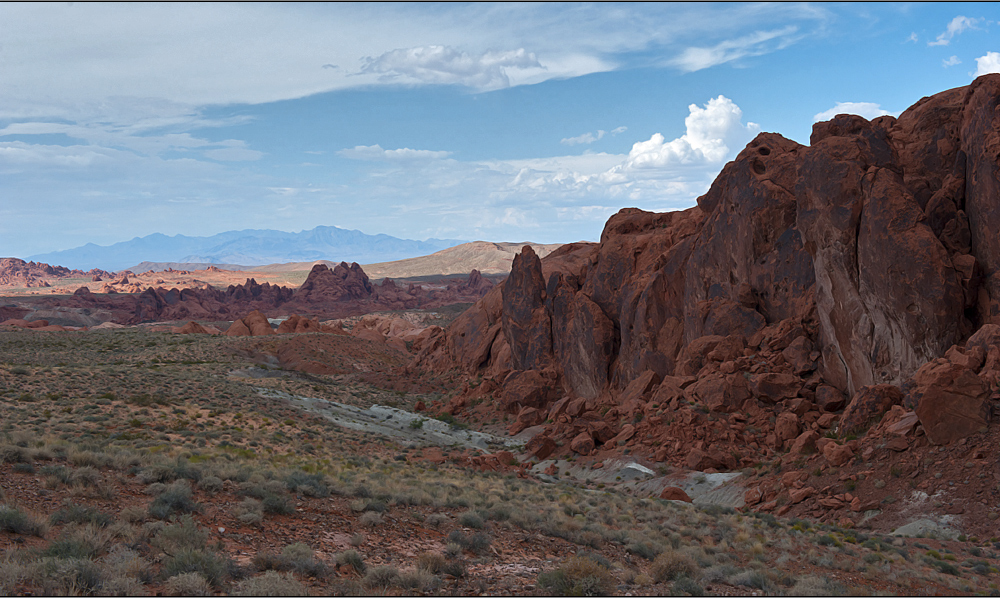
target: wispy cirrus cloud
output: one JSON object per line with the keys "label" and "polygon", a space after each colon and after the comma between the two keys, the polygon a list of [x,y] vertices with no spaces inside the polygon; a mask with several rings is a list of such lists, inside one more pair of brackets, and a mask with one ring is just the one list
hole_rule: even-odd
{"label": "wispy cirrus cloud", "polygon": [[444,159],[450,156],[453,152],[443,151],[423,150],[404,148],[385,150],[380,145],[360,146],[339,150],[336,155],[355,160],[378,161],[420,161]]}
{"label": "wispy cirrus cloud", "polygon": [[953,18],[948,24],[944,32],[938,35],[936,39],[927,43],[928,46],[948,46],[954,37],[970,29],[979,29],[978,25],[982,23],[985,19],[981,17],[979,18],[971,18],[959,15]]}
{"label": "wispy cirrus cloud", "polygon": [[669,62],[686,72],[692,72],[708,68],[750,56],[758,56],[785,48],[802,38],[798,26],[790,25],[781,29],[758,31],[734,39],[722,41],[712,46],[687,48],[677,57]]}
{"label": "wispy cirrus cloud", "polygon": [[480,90],[492,90],[510,87],[509,70],[522,70],[542,67],[535,55],[522,48],[506,51],[489,51],[475,55],[451,47],[434,45],[388,51],[377,57],[365,57],[360,73],[377,74],[381,80],[429,84],[457,84]]}
{"label": "wispy cirrus cloud", "polygon": [[953,55],[947,59],[942,60],[942,65],[946,68],[957,65],[963,62],[955,55]]}

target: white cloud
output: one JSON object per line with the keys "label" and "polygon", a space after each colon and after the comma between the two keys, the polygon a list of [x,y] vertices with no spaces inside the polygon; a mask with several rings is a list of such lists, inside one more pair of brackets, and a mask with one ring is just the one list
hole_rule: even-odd
{"label": "white cloud", "polygon": [[365,57],[361,73],[380,75],[380,80],[440,84],[458,84],[481,90],[490,90],[510,87],[509,70],[520,70],[532,68],[542,68],[535,55],[522,48],[505,52],[488,51],[478,55],[473,55],[445,46],[436,45],[389,51],[376,58]]}
{"label": "white cloud", "polygon": [[742,124],[742,110],[731,100],[721,95],[712,99],[701,108],[694,104],[689,105],[690,114],[685,119],[686,131],[682,136],[668,142],[657,132],[648,141],[636,142],[620,170],[635,170],[663,168],[678,165],[703,164],[722,164],[734,149],[739,149],[761,130],[755,123]]}
{"label": "white cloud", "polygon": [[375,161],[416,161],[445,159],[453,152],[445,151],[419,150],[405,148],[386,150],[376,144],[371,146],[357,146],[347,149],[339,150],[337,154],[348,159]]}
{"label": "white cloud", "polygon": [[604,130],[598,130],[596,136],[592,133],[588,132],[575,137],[565,138],[561,139],[560,143],[570,146],[584,144],[590,144],[604,137],[606,133]]}
{"label": "white cloud", "polygon": [[973,76],[976,77],[990,73],[1000,73],[1000,52],[987,52],[987,54],[976,59],[977,65],[977,69]]}
{"label": "white cloud", "polygon": [[942,63],[945,68],[957,65],[963,63],[955,54],[947,59],[943,60]]}
{"label": "white cloud", "polygon": [[916,33],[915,32],[911,32],[910,36],[906,39],[904,43],[917,43],[918,41],[918,37]]}
{"label": "white cloud", "polygon": [[963,16],[957,16],[949,22],[945,31],[936,37],[935,41],[928,42],[927,46],[945,46],[949,45],[953,38],[967,30],[972,29],[978,29],[977,25],[985,20],[984,18],[971,18]]}
{"label": "white cloud", "polygon": [[610,132],[613,136],[624,132],[628,130],[626,126],[619,126],[614,129]]}
{"label": "white cloud", "polygon": [[814,115],[813,122],[817,122],[829,120],[840,114],[852,114],[861,116],[869,120],[892,113],[881,108],[880,104],[868,102],[837,102],[834,107]]}
{"label": "white cloud", "polygon": [[710,47],[690,47],[686,49],[676,58],[670,62],[685,72],[693,72],[749,56],[758,56],[784,48],[802,38],[796,35],[799,27],[793,26],[788,26],[778,30],[760,31],[732,40],[726,40]]}

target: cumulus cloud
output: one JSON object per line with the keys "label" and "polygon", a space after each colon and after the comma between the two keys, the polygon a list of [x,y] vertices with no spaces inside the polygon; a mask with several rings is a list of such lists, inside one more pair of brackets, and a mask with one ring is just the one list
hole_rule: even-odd
{"label": "cumulus cloud", "polygon": [[402,148],[389,150],[383,149],[379,144],[368,146],[357,146],[347,149],[340,150],[336,153],[343,157],[356,160],[379,161],[417,161],[442,159],[450,156],[452,152],[446,151],[418,150],[407,148]]}
{"label": "cumulus cloud", "polygon": [[977,77],[989,73],[1000,73],[1000,52],[987,52],[987,54],[976,59],[977,65],[977,69],[973,76]]}
{"label": "cumulus cloud", "polygon": [[814,115],[813,122],[817,122],[829,120],[840,114],[852,114],[861,116],[869,120],[892,113],[881,108],[880,104],[868,102],[837,102],[834,107]]}
{"label": "cumulus cloud", "polygon": [[684,50],[678,57],[671,61],[673,65],[686,72],[693,72],[749,56],[757,56],[785,48],[802,37],[795,34],[799,31],[796,26],[788,26],[781,29],[765,31],[759,31],[736,39],[723,41],[713,46],[707,47],[690,47]]}
{"label": "cumulus cloud", "polygon": [[654,202],[645,204],[650,209],[687,207],[694,198],[705,191],[726,161],[749,141],[761,129],[754,122],[742,123],[742,110],[731,100],[721,95],[710,100],[702,107],[692,104],[685,120],[686,132],[678,138],[669,141],[660,133],[653,134],[649,140],[636,142],[627,155],[601,154],[505,163],[513,169],[507,188],[510,193],[584,198],[595,195],[608,198],[627,198],[631,201]]}
{"label": "cumulus cloud", "polygon": [[962,61],[955,55],[954,55],[942,61],[942,63],[945,68],[961,64]]}
{"label": "cumulus cloud", "polygon": [[982,18],[971,18],[963,16],[956,16],[947,26],[946,30],[937,36],[936,40],[928,42],[928,46],[948,46],[954,37],[970,29],[978,29],[977,25],[985,20]]}
{"label": "cumulus cloud", "polygon": [[655,169],[678,165],[705,164],[720,164],[725,161],[732,151],[743,145],[761,129],[756,123],[742,124],[742,110],[730,99],[721,95],[710,100],[703,108],[691,103],[689,113],[685,120],[686,132],[680,137],[667,142],[661,133],[654,134],[649,140],[635,143],[629,153],[627,160],[620,166],[619,171],[632,170]]}
{"label": "cumulus cloud", "polygon": [[489,90],[510,87],[509,69],[519,69],[542,68],[536,56],[522,48],[510,51],[488,51],[478,55],[465,52],[446,46],[433,45],[389,51],[377,57],[368,57],[363,60],[362,73],[379,75],[381,80],[397,80],[433,84],[457,84],[481,90]]}

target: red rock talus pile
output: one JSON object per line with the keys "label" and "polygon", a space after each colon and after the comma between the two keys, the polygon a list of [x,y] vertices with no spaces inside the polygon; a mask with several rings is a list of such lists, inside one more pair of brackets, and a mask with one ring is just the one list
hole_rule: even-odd
{"label": "red rock talus pile", "polygon": [[[816,441],[840,421],[839,431],[862,433],[894,407],[915,417],[931,442],[948,442],[986,427],[1000,371],[1000,279],[1000,75],[985,75],[970,85],[925,98],[898,117],[863,118],[846,114],[815,125],[809,147],[768,132],[759,135],[722,172],[695,208],[660,214],[625,208],[607,222],[600,243],[567,245],[541,260],[527,247],[515,259],[510,277],[424,346],[415,364],[440,370],[456,366],[485,379],[475,392],[491,395],[499,406],[517,416],[516,429],[550,422],[541,438],[558,439],[581,454],[626,445],[693,468],[735,468],[778,450],[821,451],[832,462],[850,458],[851,445]],[[448,407],[453,411],[463,408],[464,396]]]}

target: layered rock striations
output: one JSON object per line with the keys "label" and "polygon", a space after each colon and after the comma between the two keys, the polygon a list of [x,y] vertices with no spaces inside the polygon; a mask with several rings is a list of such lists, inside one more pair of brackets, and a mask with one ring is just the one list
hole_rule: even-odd
{"label": "layered rock striations", "polygon": [[[695,207],[667,214],[624,209],[608,220],[599,244],[569,244],[540,260],[528,246],[515,258],[509,278],[423,347],[416,365],[440,369],[456,367],[484,377],[498,402],[518,417],[516,428],[552,421],[546,433],[582,447],[581,432],[601,443],[597,422],[611,423],[618,443],[646,444],[660,455],[690,453],[692,440],[710,446],[720,438],[737,452],[816,447],[804,434],[829,430],[842,407],[849,426],[864,430],[894,406],[915,411],[931,442],[942,442],[975,432],[987,423],[1000,353],[996,335],[981,349],[970,349],[964,341],[985,325],[1000,324],[1000,74],[985,75],[971,85],[924,98],[897,118],[844,115],[815,125],[808,147],[771,133],[761,133],[724,169]],[[730,416],[728,426],[716,426],[695,407]],[[716,466],[737,466],[739,459],[715,457]],[[685,420],[695,431],[670,431]],[[513,395],[532,397],[530,406]]]}

